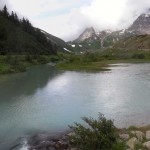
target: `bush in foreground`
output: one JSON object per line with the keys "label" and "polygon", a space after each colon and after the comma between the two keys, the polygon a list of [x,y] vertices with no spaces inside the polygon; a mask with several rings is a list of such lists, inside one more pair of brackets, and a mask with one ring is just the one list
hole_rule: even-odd
{"label": "bush in foreground", "polygon": [[71,129],[73,129],[74,134],[70,136],[70,143],[72,143],[72,146],[75,147],[80,150],[124,150],[124,144],[119,142],[118,143],[117,136],[116,128],[114,125],[112,120],[108,120],[101,114],[100,113],[97,120],[96,120],[92,118],[83,117],[82,119],[84,120],[87,125],[84,126],[80,124],[76,123],[75,122],[75,126],[70,126]]}

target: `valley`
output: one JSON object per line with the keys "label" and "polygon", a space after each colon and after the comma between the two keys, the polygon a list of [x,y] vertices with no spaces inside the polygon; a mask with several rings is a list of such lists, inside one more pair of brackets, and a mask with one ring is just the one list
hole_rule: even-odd
{"label": "valley", "polygon": [[[71,11],[68,21],[64,19],[65,15],[61,16],[64,10],[61,10],[62,5],[57,4],[59,11],[55,12],[51,11],[51,15],[49,17],[48,1],[45,3],[41,2],[37,8],[43,7],[48,11],[44,13],[40,9],[40,13],[31,17],[34,21],[33,24],[19,13],[14,11],[8,9],[6,5],[0,10],[0,122],[0,150],[96,150],[131,150],[145,150],[149,149],[150,137],[149,138],[150,110],[150,79],[150,8],[143,9],[142,13],[137,16],[128,27],[115,29],[103,28],[91,22],[86,24],[86,19],[82,20],[70,16],[77,10]],[[54,26],[55,19],[60,19],[63,23],[63,31],[67,33],[71,29],[65,27],[65,22],[67,22],[68,26],[72,24],[72,20],[78,19],[85,24],[82,32],[75,23],[75,30],[72,26],[71,30],[81,31],[81,33],[72,34],[73,40],[64,40],[52,34],[47,30]],[[45,22],[46,17],[50,20],[44,25],[45,29],[40,28]],[[60,32],[62,28],[57,24],[55,28]],[[41,24],[35,25],[39,20],[43,20]],[[85,123],[91,127],[86,128]],[[60,13],[61,18],[56,17]],[[99,115],[97,120],[95,120],[97,114]],[[73,125],[74,122],[80,122]],[[69,12],[65,11],[66,15]],[[120,138],[120,133],[123,134]],[[56,135],[62,135],[57,137]],[[141,128],[135,127],[140,126]],[[28,7],[30,13],[30,8]]]}

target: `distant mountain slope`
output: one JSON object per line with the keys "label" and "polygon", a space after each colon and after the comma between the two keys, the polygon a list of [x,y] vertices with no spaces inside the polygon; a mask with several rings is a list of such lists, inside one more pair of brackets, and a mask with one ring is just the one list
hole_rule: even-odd
{"label": "distant mountain slope", "polygon": [[136,33],[134,31],[130,31],[127,29],[123,29],[121,30],[120,30],[112,32],[107,36],[103,39],[103,47],[111,47],[112,46],[117,42],[128,37],[134,36]]}
{"label": "distant mountain slope", "polygon": [[149,35],[150,33],[150,9],[148,9],[148,10],[140,15],[139,16],[133,23],[129,28],[125,29],[123,29],[119,31],[112,32],[109,36],[105,38],[103,42],[104,46],[104,47],[113,46],[113,44],[118,43],[118,41],[125,39],[126,41],[126,38],[131,39],[128,37],[135,37],[136,35],[139,37],[136,38],[142,38],[140,37],[138,35],[145,35],[145,34]]}
{"label": "distant mountain slope", "polygon": [[46,36],[47,40],[51,41],[53,44],[54,46],[56,43],[58,50],[62,51],[66,51],[63,49],[67,48],[65,49],[72,50],[72,47],[67,44],[66,42],[59,38],[50,34],[45,31],[40,29],[41,32]]}
{"label": "distant mountain slope", "polygon": [[114,48],[125,49],[140,50],[150,50],[150,35],[135,35],[137,36],[128,37],[130,38],[123,39],[117,42],[114,46]]}
{"label": "distant mountain slope", "polygon": [[86,28],[80,35],[78,38],[73,41],[69,42],[68,41],[68,45],[72,46],[72,49],[75,51],[79,51],[79,52],[83,51],[82,52],[86,50],[99,49],[101,48],[101,42],[100,38],[96,33],[93,27],[89,27],[91,28]]}

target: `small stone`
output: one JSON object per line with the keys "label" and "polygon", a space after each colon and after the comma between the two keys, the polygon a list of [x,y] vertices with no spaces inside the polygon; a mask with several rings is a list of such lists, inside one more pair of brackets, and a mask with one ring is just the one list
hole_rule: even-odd
{"label": "small stone", "polygon": [[139,141],[143,141],[143,139],[145,135],[143,132],[139,131],[135,131],[135,134],[137,138]]}
{"label": "small stone", "polygon": [[73,132],[71,132],[67,135],[70,136],[75,136],[75,133]]}
{"label": "small stone", "polygon": [[61,147],[61,145],[57,143],[55,146],[56,149],[60,149]]}
{"label": "small stone", "polygon": [[56,142],[54,142],[50,141],[50,146],[53,147],[55,146]]}
{"label": "small stone", "polygon": [[138,144],[138,141],[136,137],[134,137],[130,139],[127,143],[128,146],[132,149],[134,149],[135,145]]}
{"label": "small stone", "polygon": [[65,134],[62,138],[62,140],[67,141],[68,141],[68,138]]}
{"label": "small stone", "polygon": [[53,137],[52,141],[54,142],[58,142],[59,140],[59,138],[57,137]]}
{"label": "small stone", "polygon": [[143,143],[143,146],[147,148],[148,149],[150,149],[150,141]]}
{"label": "small stone", "polygon": [[135,131],[131,131],[131,134],[135,135]]}
{"label": "small stone", "polygon": [[129,134],[121,134],[119,135],[122,140],[127,141],[129,138]]}
{"label": "small stone", "polygon": [[44,141],[40,143],[38,147],[41,148],[46,148],[50,146],[51,146],[51,142],[49,141]]}
{"label": "small stone", "polygon": [[150,138],[150,130],[146,132],[146,139],[149,140]]}

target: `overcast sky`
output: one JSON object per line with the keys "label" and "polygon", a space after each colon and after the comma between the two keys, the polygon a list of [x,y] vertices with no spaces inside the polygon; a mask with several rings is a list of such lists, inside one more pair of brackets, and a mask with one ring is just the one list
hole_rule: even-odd
{"label": "overcast sky", "polygon": [[24,16],[29,19],[34,26],[42,29],[46,31],[67,41],[75,38],[87,27],[93,26],[96,30],[111,29],[119,29],[128,27],[139,14],[149,8],[150,8],[150,0],[0,0],[0,8],[2,8],[4,4],[7,4],[8,8],[17,12],[20,16]]}

